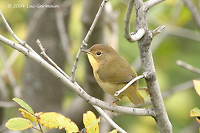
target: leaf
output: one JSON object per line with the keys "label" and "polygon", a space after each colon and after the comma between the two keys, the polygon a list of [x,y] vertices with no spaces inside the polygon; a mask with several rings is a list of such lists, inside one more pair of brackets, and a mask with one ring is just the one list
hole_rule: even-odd
{"label": "leaf", "polygon": [[200,109],[196,107],[197,108],[192,109],[190,112],[190,117],[196,117],[197,122],[200,123]]}
{"label": "leaf", "polygon": [[32,114],[21,108],[19,108],[19,110],[21,113],[23,117],[28,119],[32,122],[34,122],[36,126],[38,125],[36,116]]}
{"label": "leaf", "polygon": [[109,132],[107,133],[117,133],[117,129],[115,129]]}
{"label": "leaf", "polygon": [[18,117],[20,118],[15,118],[9,119],[7,123],[6,122],[6,127],[11,130],[17,131],[24,130],[30,128],[32,128],[33,127],[31,122],[29,120],[22,118]]}
{"label": "leaf", "polygon": [[193,80],[194,87],[198,95],[200,96],[200,80]]}
{"label": "leaf", "polygon": [[190,112],[190,117],[200,117],[200,109],[196,107],[197,108],[192,109]]}
{"label": "leaf", "polygon": [[76,124],[73,122],[68,118],[67,118],[64,116],[58,113],[54,112],[48,112],[46,113],[40,113],[38,117],[38,119],[39,123],[43,125],[43,126],[51,129],[54,128],[58,128],[60,129],[65,128],[65,129],[67,133],[78,132],[79,130]]}
{"label": "leaf", "polygon": [[13,101],[17,102],[18,104],[29,112],[33,114],[34,114],[33,110],[32,109],[27,103],[22,100],[18,98],[13,98]]}
{"label": "leaf", "polygon": [[94,113],[90,111],[87,111],[87,112],[83,114],[83,122],[85,126],[87,133],[99,133],[99,127],[98,123],[100,122],[100,117],[98,120],[96,117]]}

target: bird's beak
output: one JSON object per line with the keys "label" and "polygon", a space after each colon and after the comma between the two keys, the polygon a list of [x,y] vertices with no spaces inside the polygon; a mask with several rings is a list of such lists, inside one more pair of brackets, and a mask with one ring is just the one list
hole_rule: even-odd
{"label": "bird's beak", "polygon": [[88,54],[90,54],[90,50],[88,49],[83,49],[80,51]]}

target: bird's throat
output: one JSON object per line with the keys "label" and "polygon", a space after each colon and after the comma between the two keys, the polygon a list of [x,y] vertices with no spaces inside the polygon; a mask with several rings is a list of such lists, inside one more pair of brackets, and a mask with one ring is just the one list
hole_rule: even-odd
{"label": "bird's throat", "polygon": [[99,64],[95,58],[90,54],[87,54],[88,56],[89,61],[93,69],[93,71],[97,71],[99,68]]}

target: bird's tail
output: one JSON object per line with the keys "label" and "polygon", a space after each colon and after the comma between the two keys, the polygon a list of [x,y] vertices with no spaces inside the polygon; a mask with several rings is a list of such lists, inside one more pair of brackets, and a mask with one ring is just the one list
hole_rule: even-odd
{"label": "bird's tail", "polygon": [[144,99],[143,98],[138,91],[136,86],[132,86],[130,87],[129,87],[126,93],[126,95],[132,103],[136,105],[141,104],[145,103],[144,102]]}

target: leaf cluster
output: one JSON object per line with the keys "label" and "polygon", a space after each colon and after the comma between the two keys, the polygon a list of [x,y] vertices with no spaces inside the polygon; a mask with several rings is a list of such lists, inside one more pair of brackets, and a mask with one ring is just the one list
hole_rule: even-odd
{"label": "leaf cluster", "polygon": [[[66,133],[99,133],[99,126],[100,118],[97,119],[94,113],[90,111],[87,111],[87,112],[83,114],[83,122],[85,126],[85,128],[80,131],[79,130],[78,126],[72,121],[68,118],[56,112],[44,112],[34,113],[33,109],[25,102],[22,100],[18,98],[13,98],[14,101],[19,104],[22,108],[19,108],[19,110],[23,118],[22,117],[18,117],[9,119],[7,123],[6,122],[6,127],[11,130],[18,131],[25,130],[31,128],[32,128],[41,132],[41,133],[45,133],[42,128],[42,126],[51,129],[56,128],[60,130],[61,129],[65,129]],[[117,130],[112,130],[114,131],[108,132],[111,133],[117,133]]]}

